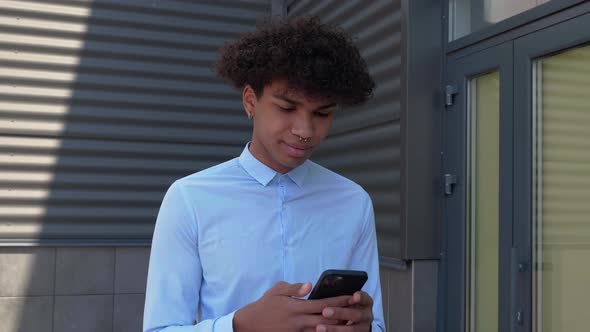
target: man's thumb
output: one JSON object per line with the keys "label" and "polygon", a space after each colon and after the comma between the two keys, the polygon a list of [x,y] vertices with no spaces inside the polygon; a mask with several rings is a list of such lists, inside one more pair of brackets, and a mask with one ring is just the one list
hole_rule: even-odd
{"label": "man's thumb", "polygon": [[311,283],[300,283],[290,284],[286,282],[281,281],[274,285],[268,292],[272,295],[279,295],[286,296],[303,297],[311,291]]}

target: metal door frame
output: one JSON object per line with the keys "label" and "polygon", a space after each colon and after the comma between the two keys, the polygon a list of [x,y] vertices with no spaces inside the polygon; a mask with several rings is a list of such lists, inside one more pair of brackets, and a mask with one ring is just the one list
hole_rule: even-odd
{"label": "metal door frame", "polygon": [[467,177],[467,138],[468,84],[471,78],[497,70],[500,74],[500,153],[499,234],[500,238],[499,249],[499,320],[500,331],[505,331],[509,323],[511,294],[510,293],[510,262],[512,243],[512,144],[513,66],[512,62],[513,50],[513,42],[508,42],[462,57],[449,57],[447,63],[449,101],[453,104],[445,107],[444,122],[443,180],[445,175],[453,177],[456,183],[451,185],[452,193],[446,196],[444,214],[445,226],[443,256],[443,285],[442,289],[444,317],[443,329],[447,331],[465,331],[466,313],[465,307],[466,285],[466,255],[467,249],[466,226],[467,219],[466,206],[469,181]]}
{"label": "metal door frame", "polygon": [[533,142],[533,64],[536,59],[556,53],[578,46],[590,43],[590,9],[587,13],[514,40],[514,85],[518,92],[514,100],[514,158],[514,172],[515,177],[514,190],[514,241],[517,260],[515,268],[517,279],[515,280],[516,300],[514,310],[522,310],[522,324],[517,324],[513,331],[532,331],[532,283],[533,279],[532,256],[533,204],[533,150],[535,142]]}

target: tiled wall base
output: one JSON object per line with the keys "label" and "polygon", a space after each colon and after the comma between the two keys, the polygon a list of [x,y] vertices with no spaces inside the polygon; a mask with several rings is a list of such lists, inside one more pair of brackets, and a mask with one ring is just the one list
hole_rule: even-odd
{"label": "tiled wall base", "polygon": [[[0,321],[4,332],[141,332],[149,254],[149,247],[4,247],[0,247]],[[415,261],[409,263],[406,271],[384,268],[380,270],[383,295],[384,312],[388,330],[404,332],[435,331],[437,277],[438,261]]]}
{"label": "tiled wall base", "polygon": [[0,317],[3,332],[131,332],[140,332],[142,328],[142,316],[149,255],[149,247],[56,247],[0,247]]}

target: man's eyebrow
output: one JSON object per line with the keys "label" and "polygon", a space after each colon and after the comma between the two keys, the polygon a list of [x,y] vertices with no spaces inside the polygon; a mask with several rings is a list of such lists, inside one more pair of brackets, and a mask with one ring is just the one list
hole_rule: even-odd
{"label": "man's eyebrow", "polygon": [[[273,94],[273,97],[280,99],[289,103],[297,105],[301,105],[302,103],[298,101],[294,100],[291,99],[283,95],[279,94]],[[334,107],[338,104],[336,103],[332,103],[322,106],[318,107],[316,110],[326,109]]]}
{"label": "man's eyebrow", "polygon": [[336,107],[337,105],[337,103],[332,103],[330,104],[318,107],[317,110],[324,109],[333,108],[331,107]]}
{"label": "man's eyebrow", "polygon": [[281,94],[273,94],[273,97],[280,99],[289,103],[297,105],[301,105],[302,104],[301,102],[290,99],[285,96]]}

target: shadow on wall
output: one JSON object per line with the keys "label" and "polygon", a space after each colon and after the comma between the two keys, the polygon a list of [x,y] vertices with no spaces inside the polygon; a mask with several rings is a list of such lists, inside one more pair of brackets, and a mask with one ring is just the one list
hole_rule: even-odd
{"label": "shadow on wall", "polygon": [[[0,233],[4,243],[27,242],[40,248],[4,248],[0,254],[0,284],[9,286],[14,292],[0,291],[0,316],[12,317],[7,331],[140,331],[149,246],[159,205],[166,189],[174,180],[238,155],[249,137],[250,125],[243,114],[238,92],[216,79],[210,68],[218,49],[224,42],[253,27],[260,14],[270,13],[270,4],[263,0],[244,3],[220,2],[177,3],[170,1],[127,1],[101,0],[91,2],[46,4],[25,1],[3,4],[0,31],[0,77],[10,84],[0,83],[0,148],[3,152],[1,167],[3,212]],[[19,297],[7,303],[9,297]]]}

